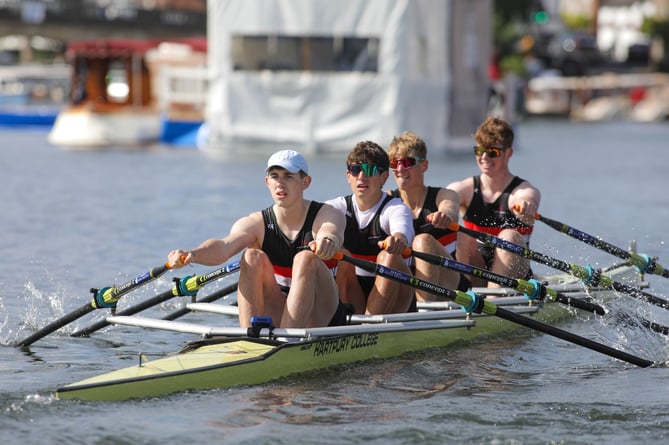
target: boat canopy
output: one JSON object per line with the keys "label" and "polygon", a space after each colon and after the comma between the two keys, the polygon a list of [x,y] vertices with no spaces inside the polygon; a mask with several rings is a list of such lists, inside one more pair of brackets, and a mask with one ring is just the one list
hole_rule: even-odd
{"label": "boat canopy", "polygon": [[[491,0],[475,0],[462,5],[441,0],[219,0],[208,2],[208,60],[210,80],[207,113],[208,139],[204,145],[214,151],[247,150],[251,147],[289,145],[305,152],[348,151],[360,140],[372,140],[385,146],[397,135],[406,130],[417,132],[435,151],[448,148],[453,133],[451,113],[456,101],[460,103],[462,113],[467,114],[464,132],[468,138],[485,116],[488,85],[486,73],[490,42]],[[459,78],[463,85],[454,84]]]}

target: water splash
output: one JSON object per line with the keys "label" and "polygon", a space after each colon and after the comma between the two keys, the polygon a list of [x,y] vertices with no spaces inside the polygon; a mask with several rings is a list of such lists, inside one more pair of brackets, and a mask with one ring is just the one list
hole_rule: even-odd
{"label": "water splash", "polygon": [[[65,314],[64,303],[65,291],[46,291],[37,288],[33,282],[28,281],[23,284],[23,292],[21,296],[10,299],[6,297],[0,297],[0,312],[6,315],[0,322],[0,345],[14,345],[18,340]],[[6,310],[5,305],[12,305],[10,309]],[[10,312],[14,318],[10,319]]]}

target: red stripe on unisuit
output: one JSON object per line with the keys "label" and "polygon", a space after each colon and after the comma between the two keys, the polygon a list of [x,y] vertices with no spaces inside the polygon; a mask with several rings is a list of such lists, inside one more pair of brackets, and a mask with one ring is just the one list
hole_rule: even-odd
{"label": "red stripe on unisuit", "polygon": [[438,240],[442,246],[446,246],[454,242],[456,242],[457,238],[457,232],[453,232],[440,237]]}
{"label": "red stripe on unisuit", "polygon": [[[490,234],[497,236],[504,229],[497,227],[492,227],[480,226],[476,224],[469,221],[463,221],[463,226],[470,229]],[[530,235],[533,231],[533,226],[520,226],[522,227],[510,228],[516,231],[523,235]]]}
{"label": "red stripe on unisuit", "polygon": [[290,278],[292,277],[292,268],[290,267],[281,266],[273,265],[273,270],[275,275],[279,275],[283,277]]}
{"label": "red stripe on unisuit", "polygon": [[351,256],[355,258],[362,259],[369,261],[375,262],[377,258],[377,256],[375,255],[367,255],[351,254]]}

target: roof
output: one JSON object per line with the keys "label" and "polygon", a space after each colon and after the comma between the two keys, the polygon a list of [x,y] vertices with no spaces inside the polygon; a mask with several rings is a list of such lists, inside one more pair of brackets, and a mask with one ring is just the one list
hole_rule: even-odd
{"label": "roof", "polygon": [[160,39],[125,39],[113,38],[73,41],[68,43],[67,53],[71,57],[77,56],[88,57],[113,57],[128,56],[132,54],[138,54],[142,55],[164,42],[170,42],[186,44],[190,46],[194,51],[201,52],[207,52],[207,42],[206,37],[201,37],[180,38]]}

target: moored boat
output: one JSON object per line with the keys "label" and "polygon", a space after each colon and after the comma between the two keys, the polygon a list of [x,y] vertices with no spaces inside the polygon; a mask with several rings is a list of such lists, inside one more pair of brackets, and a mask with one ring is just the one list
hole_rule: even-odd
{"label": "moored boat", "polygon": [[[448,346],[514,329],[518,325],[494,316],[482,314],[465,314],[458,305],[445,302],[424,306],[428,308],[417,313],[351,317],[351,325],[345,326],[303,329],[273,329],[263,324],[251,329],[209,326],[131,316],[112,316],[107,319],[111,323],[197,334],[203,338],[190,343],[178,354],[150,361],[146,360],[141,354],[137,365],[114,371],[64,386],[57,390],[57,397],[62,399],[113,400],[160,396],[183,391],[222,388],[263,383],[288,375],[376,358],[394,357],[410,352]],[[566,307],[553,302],[542,303],[515,296],[502,296],[494,299],[496,305],[523,316],[528,315],[547,323],[554,323],[569,316],[570,312]],[[614,295],[604,289],[589,289],[586,293],[575,279],[564,275],[555,275],[547,281],[552,288],[561,289],[573,298],[606,297]],[[606,273],[620,281],[641,284],[641,276],[633,267],[620,267]],[[215,305],[192,305],[190,309],[217,312]],[[507,295],[515,292],[503,290],[496,295]]]}
{"label": "moored boat", "polygon": [[59,113],[48,138],[50,143],[68,149],[93,149],[111,147],[134,148],[160,141],[162,107],[158,95],[160,90],[161,68],[165,66],[204,66],[206,57],[206,39],[200,38],[171,40],[163,39],[144,40],[112,39],[70,42],[67,54],[73,68],[72,81],[69,104]]}
{"label": "moored boat", "polygon": [[59,111],[65,106],[69,83],[71,68],[66,64],[23,64],[25,65],[6,66],[0,67],[0,126],[17,127],[39,127],[50,128],[53,124]]}

